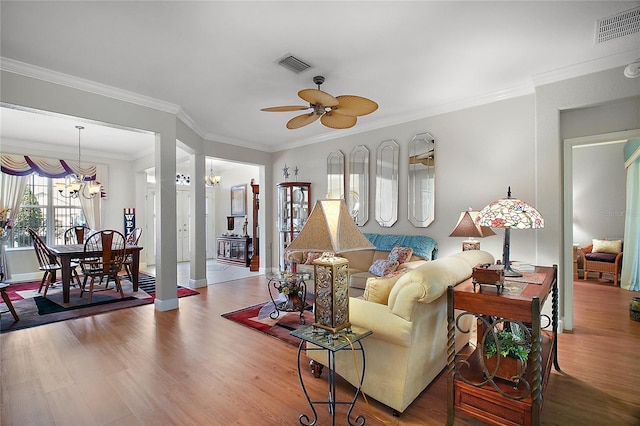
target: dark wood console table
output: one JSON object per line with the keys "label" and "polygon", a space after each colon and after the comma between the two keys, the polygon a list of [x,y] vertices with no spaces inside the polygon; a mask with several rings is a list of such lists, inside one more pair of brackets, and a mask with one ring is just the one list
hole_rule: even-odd
{"label": "dark wood console table", "polygon": [[[552,366],[559,372],[557,355],[558,302],[557,265],[552,267],[535,267],[535,273],[525,273],[523,279],[531,282],[511,282],[505,278],[506,291],[499,293],[484,286],[478,286],[475,292],[471,279],[448,289],[448,347],[447,351],[448,407],[448,425],[452,425],[456,411],[467,414],[489,424],[500,425],[539,425],[545,391]],[[463,315],[473,315],[477,324],[477,342],[483,342],[485,337],[492,334],[491,330],[506,325],[523,330],[531,349],[527,361],[513,381],[500,379],[493,368],[488,367],[485,361],[483,343],[477,343],[475,347],[470,346],[455,355],[455,332],[471,332],[458,327],[458,319]],[[552,312],[550,317],[540,313],[548,294],[552,294]]]}
{"label": "dark wood console table", "polygon": [[220,262],[238,265],[248,267],[250,263],[249,249],[251,241],[251,237],[235,236],[222,236],[217,238],[217,260]]}

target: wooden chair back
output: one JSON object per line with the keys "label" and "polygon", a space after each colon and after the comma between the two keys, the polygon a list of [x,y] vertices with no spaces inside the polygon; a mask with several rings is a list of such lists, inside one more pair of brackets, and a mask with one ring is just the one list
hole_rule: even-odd
{"label": "wooden chair back", "polygon": [[83,244],[88,236],[89,227],[82,225],[78,226],[74,226],[67,229],[64,234],[64,244]]}
{"label": "wooden chair back", "polygon": [[57,257],[52,254],[40,236],[32,229],[28,227],[28,232],[32,239],[37,259],[41,270],[60,269],[61,266],[57,260]]}

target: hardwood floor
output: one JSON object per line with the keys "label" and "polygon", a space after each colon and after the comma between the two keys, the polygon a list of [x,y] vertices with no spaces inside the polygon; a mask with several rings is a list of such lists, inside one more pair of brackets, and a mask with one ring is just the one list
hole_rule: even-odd
{"label": "hardwood floor", "polygon": [[[200,288],[201,295],[179,299],[180,310],[161,313],[149,305],[7,333],[0,335],[1,370],[1,425],[294,425],[301,413],[312,414],[301,390],[296,368],[296,348],[222,318],[222,313],[264,301],[268,298],[264,276],[259,276]],[[559,335],[559,361],[564,373],[552,372],[545,400],[542,418],[543,425],[640,425],[640,323],[629,319],[629,303],[634,293],[593,281],[575,283],[575,331]],[[446,379],[441,376],[398,418],[392,417],[390,409],[373,400],[360,399],[353,413],[365,415],[367,425],[444,425],[446,420]],[[314,395],[326,395],[326,381],[313,379],[305,370],[305,382]],[[483,423],[457,413],[455,425],[479,425]],[[340,381],[337,398],[347,398],[352,388]],[[320,407],[318,425],[329,424],[329,413]],[[343,409],[339,408],[339,424],[344,424]]]}

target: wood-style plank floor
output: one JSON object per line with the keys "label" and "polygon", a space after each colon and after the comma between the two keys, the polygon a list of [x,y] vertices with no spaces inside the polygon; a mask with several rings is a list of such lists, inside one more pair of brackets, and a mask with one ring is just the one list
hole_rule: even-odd
{"label": "wood-style plank floor", "polygon": [[[0,335],[1,385],[0,425],[295,425],[301,413],[312,414],[301,390],[296,367],[296,349],[273,338],[223,319],[220,314],[267,300],[265,276],[259,276],[200,288],[201,295],[179,299],[180,310],[158,313],[149,305],[7,333]],[[575,283],[575,331],[559,335],[559,361],[564,373],[551,372],[541,420],[544,425],[640,425],[640,323],[629,319],[629,302],[635,294],[592,279]],[[390,409],[373,400],[359,399],[353,413],[365,415],[367,425],[443,425],[446,421],[446,379],[441,376],[398,418],[393,417]],[[326,394],[326,381],[314,379],[303,370],[309,390],[319,399]],[[457,413],[455,425],[478,425],[483,423]],[[352,388],[341,380],[337,398],[348,398]],[[331,424],[327,408],[319,407],[319,425]],[[340,407],[338,424],[345,424],[344,409]]]}

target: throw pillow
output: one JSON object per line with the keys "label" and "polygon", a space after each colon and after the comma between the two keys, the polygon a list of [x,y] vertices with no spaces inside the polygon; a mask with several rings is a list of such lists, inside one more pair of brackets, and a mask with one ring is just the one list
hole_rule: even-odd
{"label": "throw pillow", "polygon": [[391,261],[387,259],[378,259],[369,267],[369,272],[379,277],[387,275],[392,272],[396,270],[399,264],[398,261]]}
{"label": "throw pillow", "polygon": [[617,254],[622,251],[622,240],[606,240],[592,239],[593,246],[592,251],[594,253],[606,253]]}
{"label": "throw pillow", "polygon": [[387,305],[390,292],[395,284],[403,274],[407,273],[407,270],[399,270],[383,277],[371,277],[367,279],[366,286],[363,296],[364,300],[376,303]]}
{"label": "throw pillow", "polygon": [[318,252],[309,252],[305,261],[305,264],[308,265],[312,265],[314,260],[315,260],[322,256],[322,253]]}
{"label": "throw pillow", "polygon": [[413,248],[409,247],[402,247],[396,244],[393,248],[389,254],[388,260],[392,261],[396,261],[400,264],[402,264],[409,260],[413,254]]}

